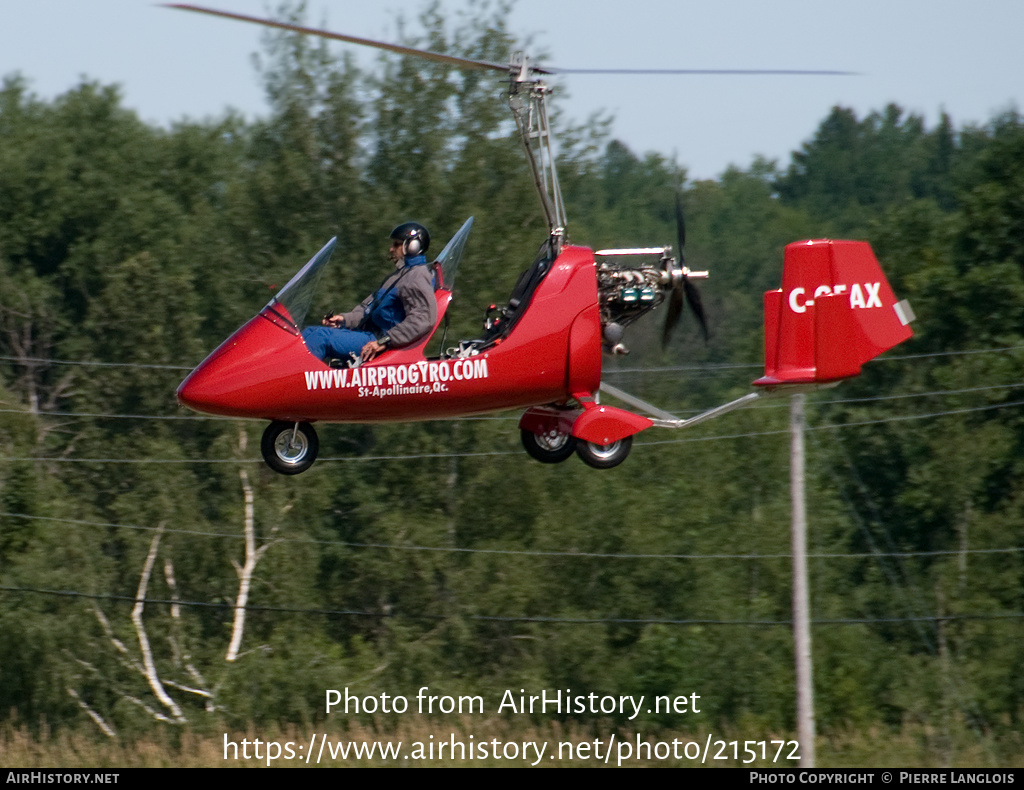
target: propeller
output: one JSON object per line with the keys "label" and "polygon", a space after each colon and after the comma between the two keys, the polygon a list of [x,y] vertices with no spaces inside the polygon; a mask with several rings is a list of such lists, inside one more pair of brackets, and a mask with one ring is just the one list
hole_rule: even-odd
{"label": "propeller", "polygon": [[662,346],[666,347],[672,333],[678,323],[682,313],[684,301],[688,304],[698,321],[705,341],[710,337],[700,292],[690,278],[691,271],[685,266],[685,224],[679,191],[676,196],[676,219],[679,269],[671,272],[671,289],[667,313],[662,335]]}

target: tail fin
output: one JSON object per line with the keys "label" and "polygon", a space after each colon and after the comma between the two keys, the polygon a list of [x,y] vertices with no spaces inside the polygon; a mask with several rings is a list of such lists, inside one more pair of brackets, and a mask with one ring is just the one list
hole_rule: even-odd
{"label": "tail fin", "polygon": [[764,294],[765,330],[765,375],[753,383],[757,386],[772,387],[790,384],[810,384],[831,382],[858,375],[863,364],[913,336],[909,324],[914,317],[908,303],[897,301],[868,243],[836,240],[814,240],[794,243],[786,246],[782,288]]}

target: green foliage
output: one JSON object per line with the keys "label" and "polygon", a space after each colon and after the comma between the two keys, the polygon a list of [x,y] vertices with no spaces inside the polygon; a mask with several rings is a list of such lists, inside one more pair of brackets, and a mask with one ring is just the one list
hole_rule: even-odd
{"label": "green foliage", "polygon": [[[369,75],[309,39],[275,32],[259,65],[273,112],[251,125],[235,117],[156,130],[122,107],[117,89],[86,82],[47,104],[14,77],[0,87],[0,628],[0,708],[32,726],[92,727],[139,735],[166,719],[199,728],[320,723],[325,689],[348,686],[360,693],[500,694],[511,689],[701,697],[701,717],[651,711],[633,723],[654,728],[751,727],[779,732],[793,725],[786,409],[770,403],[679,436],[639,436],[631,460],[612,472],[531,463],[518,446],[514,416],[408,425],[326,427],[321,462],[299,478],[282,479],[253,462],[260,426],[188,416],[176,409],[172,393],[184,373],[254,311],[331,235],[340,237],[339,253],[322,284],[322,310],[353,304],[381,278],[386,232],[404,218],[423,221],[440,245],[472,214],[478,228],[459,276],[451,340],[476,334],[484,306],[505,296],[546,232],[517,141],[493,82],[443,66],[387,57]],[[682,165],[610,140],[600,119],[563,131],[560,162],[574,241],[605,247],[675,242],[674,194],[681,189],[688,225],[687,264],[713,273],[704,293],[714,335],[706,348],[683,330],[665,353],[654,349],[655,321],[630,328],[637,355],[606,365],[613,382],[680,413],[730,400],[745,390],[754,370],[716,365],[760,359],[761,292],[777,286],[783,246],[800,238],[848,232],[871,240],[895,288],[919,313],[910,359],[883,361],[837,393],[812,400],[812,463],[809,475],[817,712],[823,731],[960,721],[965,731],[1014,727],[1021,714],[1021,564],[1024,425],[1019,416],[1024,314],[1024,125],[1015,113],[960,131],[945,116],[934,130],[892,105],[864,119],[837,107],[784,170],[761,160],[711,181],[688,183]],[[481,4],[451,25],[431,6],[408,44],[501,61],[512,44],[504,7]],[[243,631],[234,616],[246,560],[256,556]]]}

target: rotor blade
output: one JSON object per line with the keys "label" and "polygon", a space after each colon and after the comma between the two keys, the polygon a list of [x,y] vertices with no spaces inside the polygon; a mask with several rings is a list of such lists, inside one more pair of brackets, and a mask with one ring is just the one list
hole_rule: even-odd
{"label": "rotor blade", "polygon": [[[277,28],[314,36],[377,48],[403,55],[411,55],[446,64],[470,68],[499,71],[508,74],[510,65],[479,60],[475,60],[453,56],[336,33],[272,20],[181,3],[166,3],[164,7],[196,12]],[[548,73],[542,69],[530,68],[533,72]]]}
{"label": "rotor blade", "polygon": [[549,66],[545,67],[546,73],[557,74],[631,75],[720,75],[743,76],[770,76],[774,75],[789,76],[862,76],[859,72],[832,70],[757,69],[632,69],[576,68],[565,68]]}
{"label": "rotor blade", "polygon": [[[267,26],[344,42],[377,48],[399,54],[415,56],[450,65],[509,73],[510,64],[464,58],[327,31],[323,30],[184,3],[163,3],[164,7],[190,11]],[[856,72],[824,70],[720,69],[601,69],[545,67],[530,64],[528,70],[533,74],[654,75],[738,75],[829,76],[843,76],[856,75]]]}

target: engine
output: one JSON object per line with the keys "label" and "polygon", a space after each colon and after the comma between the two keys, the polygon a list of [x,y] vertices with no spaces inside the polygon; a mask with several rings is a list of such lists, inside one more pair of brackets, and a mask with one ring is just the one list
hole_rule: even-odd
{"label": "engine", "polygon": [[679,267],[671,254],[671,248],[597,250],[597,278],[603,337],[606,350],[614,354],[625,354],[629,352],[622,342],[625,328],[660,305],[674,292],[678,292],[687,277],[707,277],[707,272],[691,272],[685,267]]}

